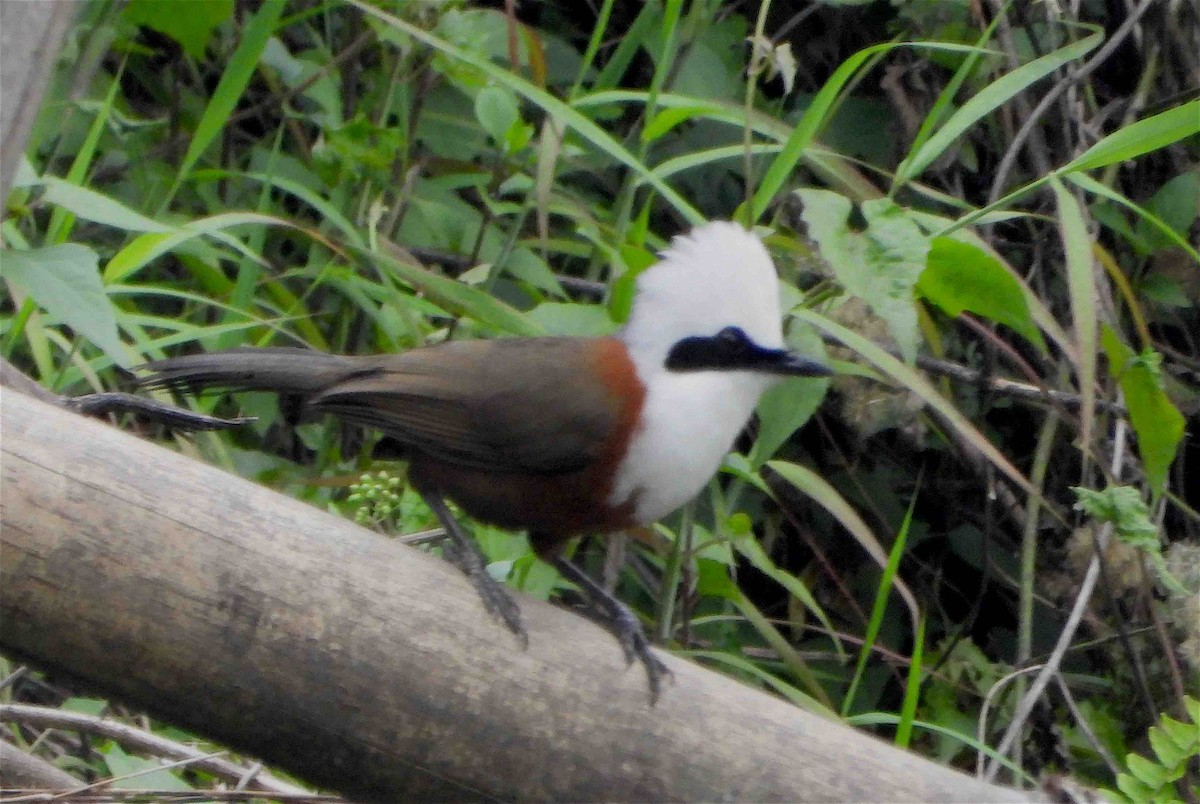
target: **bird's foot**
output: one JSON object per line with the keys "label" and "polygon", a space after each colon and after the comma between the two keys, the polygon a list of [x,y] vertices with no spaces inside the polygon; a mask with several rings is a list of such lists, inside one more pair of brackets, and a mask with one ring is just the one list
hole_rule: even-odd
{"label": "bird's foot", "polygon": [[654,652],[639,620],[629,608],[618,602],[609,625],[620,644],[628,664],[632,665],[635,659],[640,660],[646,672],[650,691],[651,706],[656,705],[661,691],[663,678],[672,678],[672,672],[667,666]]}
{"label": "bird's foot", "polygon": [[528,635],[523,622],[519,605],[501,582],[496,580],[488,571],[482,554],[472,549],[473,545],[463,548],[452,542],[445,545],[443,552],[446,558],[463,572],[473,585],[485,608],[492,616],[504,624],[515,635],[523,650],[528,647]]}

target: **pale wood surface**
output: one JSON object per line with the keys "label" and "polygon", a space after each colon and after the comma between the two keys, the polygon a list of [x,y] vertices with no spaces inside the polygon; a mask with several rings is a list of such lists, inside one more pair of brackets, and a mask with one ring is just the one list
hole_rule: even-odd
{"label": "pale wood surface", "polygon": [[374,799],[482,798],[564,800],[1019,801],[1021,794],[971,779],[683,661],[667,657],[676,677],[656,708],[648,707],[645,678],[637,667],[628,670],[611,635],[582,618],[537,601],[522,599],[531,639],[527,652],[485,614],[467,582],[448,564],[303,504],[104,425],[9,391],[1,398],[3,492],[0,496],[0,647],[209,737],[233,745],[323,786]]}

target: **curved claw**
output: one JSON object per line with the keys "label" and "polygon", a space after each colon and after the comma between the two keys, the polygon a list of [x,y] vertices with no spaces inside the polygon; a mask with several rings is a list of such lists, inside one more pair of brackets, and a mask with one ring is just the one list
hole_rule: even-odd
{"label": "curved claw", "polygon": [[660,695],[663,679],[673,677],[671,670],[656,656],[640,623],[632,612],[622,605],[616,611],[611,621],[612,629],[622,648],[628,664],[632,665],[635,659],[640,660],[646,671],[650,692],[651,706],[655,705]]}

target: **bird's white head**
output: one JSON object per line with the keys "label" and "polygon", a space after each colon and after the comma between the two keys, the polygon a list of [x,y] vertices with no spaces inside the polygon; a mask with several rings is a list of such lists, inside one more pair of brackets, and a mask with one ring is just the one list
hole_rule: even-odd
{"label": "bird's white head", "polygon": [[776,268],[759,238],[733,222],[718,221],[706,224],[685,235],[675,237],[659,262],[644,271],[637,279],[637,290],[628,322],[620,335],[643,373],[665,368],[678,371],[722,370],[774,375],[824,373],[817,364],[810,364],[811,372],[805,372],[794,356],[784,352]]}
{"label": "bird's white head", "polygon": [[631,316],[620,334],[646,390],[639,426],[618,470],[609,502],[616,507],[635,499],[637,521],[650,523],[690,499],[714,473],[764,391],[783,375],[811,376],[830,373],[821,364],[784,349],[776,270],[760,239],[732,222],[713,222],[674,239],[659,262],[639,275]]}

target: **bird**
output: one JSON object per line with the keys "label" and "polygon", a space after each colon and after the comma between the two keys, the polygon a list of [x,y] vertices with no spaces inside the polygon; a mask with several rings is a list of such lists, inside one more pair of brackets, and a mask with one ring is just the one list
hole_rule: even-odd
{"label": "bird", "polygon": [[636,659],[645,667],[653,703],[670,671],[654,653],[637,616],[565,556],[564,547],[575,536],[607,534],[654,523],[691,500],[714,475],[765,391],[787,376],[820,377],[832,373],[821,361],[785,348],[776,267],[759,237],[734,222],[712,221],[673,238],[657,262],[638,274],[629,318],[614,335],[599,337],[520,337],[448,341],[391,354],[348,356],[291,347],[241,348],[167,358],[146,363],[142,387],[180,390],[271,391],[299,398],[308,413],[333,415],[355,425],[376,430],[401,446],[408,461],[407,478],[438,519],[453,546],[452,557],[473,584],[486,608],[524,642],[528,640],[517,603],[487,571],[485,558],[445,503],[449,499],[476,520],[527,533],[533,550],[579,588],[617,638],[629,664]]}

